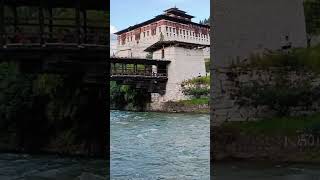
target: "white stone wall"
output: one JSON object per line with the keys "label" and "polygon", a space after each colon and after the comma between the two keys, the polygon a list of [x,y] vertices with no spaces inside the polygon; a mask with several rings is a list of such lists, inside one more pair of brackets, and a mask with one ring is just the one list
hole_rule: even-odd
{"label": "white stone wall", "polygon": [[[187,49],[179,47],[169,47],[165,49],[165,59],[170,59],[171,61],[168,67],[168,81],[166,87],[166,93],[163,95],[156,94],[152,94],[153,109],[160,108],[159,105],[164,102],[172,101],[176,101],[188,99],[188,97],[184,96],[181,90],[181,83],[185,80],[191,79],[191,78],[200,76],[204,76],[206,75],[204,59],[203,54],[203,50],[199,49]],[[153,57],[156,59],[161,59],[162,54],[162,50],[157,50],[159,51],[154,52]],[[155,108],[157,106],[159,107]]]}
{"label": "white stone wall", "polygon": [[[172,41],[174,40],[182,42],[195,43],[203,45],[210,45],[210,35],[208,34],[201,34],[200,32],[200,37],[196,37],[192,35],[194,31],[188,31],[188,36],[186,32],[185,31],[185,35],[181,34],[177,34],[176,31],[177,30],[173,31],[173,27],[165,25],[161,25],[161,26],[157,27],[156,30],[156,35],[151,35],[151,30],[148,30],[144,32],[141,32],[140,36],[140,40],[137,42],[135,39],[134,30],[129,32],[128,31],[129,35],[132,31],[132,36],[127,36],[125,45],[119,44],[119,40],[117,46],[117,51],[114,56],[123,57],[134,57],[145,58],[148,53],[144,51],[146,48],[159,41],[161,36],[159,35],[162,33],[164,39],[162,40],[167,41]],[[159,27],[161,28],[161,32],[159,28]],[[168,26],[168,32],[167,30],[166,26],[167,28]],[[171,27],[171,31],[170,33],[170,29]]]}
{"label": "white stone wall", "polygon": [[222,67],[228,67],[232,61],[242,61],[250,56],[251,53],[259,52],[264,49],[276,50],[281,48],[285,36],[288,35],[290,41],[294,47],[306,47],[307,43],[306,38],[307,38],[305,26],[305,22],[303,6],[303,0],[243,0],[239,1],[231,0],[214,0],[212,4],[213,9],[211,17],[214,21],[213,25],[214,38],[214,42],[213,46],[214,52],[211,52],[212,57],[211,70],[211,82],[211,119],[215,124],[223,121],[246,120],[241,117],[233,116],[233,112],[237,111],[234,102],[230,98],[230,92],[224,88],[230,86],[226,80],[226,74],[229,70]]}

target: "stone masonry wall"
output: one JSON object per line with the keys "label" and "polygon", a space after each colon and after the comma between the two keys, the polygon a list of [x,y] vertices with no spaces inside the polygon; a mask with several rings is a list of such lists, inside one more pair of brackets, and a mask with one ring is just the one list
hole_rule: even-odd
{"label": "stone masonry wall", "polygon": [[252,135],[242,134],[234,130],[228,130],[224,128],[216,127],[213,139],[215,140],[212,147],[213,148],[212,157],[215,161],[230,159],[239,159],[260,161],[285,162],[314,162],[319,163],[320,135],[301,132],[297,132],[291,135],[270,135],[262,134]]}
{"label": "stone masonry wall", "polygon": [[211,51],[211,81],[211,117],[212,125],[219,122],[227,120],[233,121],[244,120],[248,117],[252,117],[252,112],[245,112],[246,116],[241,116],[241,114],[229,96],[229,90],[235,88],[231,82],[227,81],[228,66],[235,62],[241,62],[247,59],[253,53],[261,52],[266,49],[271,50],[279,50],[284,44],[285,36],[288,36],[293,47],[306,47],[307,43],[306,38],[307,38],[305,26],[305,21],[303,5],[303,0],[243,0],[239,1],[231,0],[214,0],[211,4],[213,10],[211,15],[212,23],[213,35],[211,40],[213,49]]}
{"label": "stone masonry wall", "polygon": [[[213,115],[213,119],[218,119],[221,121],[215,121],[218,123],[225,121],[247,121],[254,120],[260,118],[266,118],[271,117],[275,115],[273,111],[261,105],[256,107],[239,105],[236,100],[241,97],[239,97],[239,91],[240,87],[247,85],[252,82],[258,82],[262,84],[271,85],[275,84],[276,79],[279,77],[279,72],[283,76],[287,77],[288,81],[293,83],[290,85],[294,86],[294,83],[305,82],[310,81],[312,87],[319,87],[320,83],[320,76],[312,71],[304,69],[296,70],[286,67],[278,68],[280,67],[266,68],[267,69],[249,68],[231,67],[229,68],[221,68],[219,72],[216,72],[217,87],[214,89],[216,90],[215,94],[220,96],[215,96],[215,102],[219,102],[214,105],[213,109],[214,111]],[[291,115],[300,115],[309,114],[320,111],[320,108],[317,101],[313,102],[315,103],[307,107],[303,105],[290,108]]]}

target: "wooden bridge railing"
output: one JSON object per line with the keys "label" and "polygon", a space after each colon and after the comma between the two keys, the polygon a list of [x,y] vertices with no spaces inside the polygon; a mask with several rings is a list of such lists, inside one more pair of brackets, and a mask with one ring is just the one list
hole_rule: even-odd
{"label": "wooden bridge railing", "polygon": [[165,69],[151,68],[146,66],[142,68],[136,68],[139,66],[128,67],[125,65],[118,66],[112,65],[111,66],[111,71],[110,71],[112,76],[132,76],[151,77],[161,77],[166,78],[167,76],[167,70]]}
{"label": "wooden bridge railing", "polygon": [[67,31],[66,33],[57,32],[53,33],[50,33],[46,32],[41,35],[39,33],[27,32],[6,33],[0,34],[0,38],[1,38],[0,42],[2,42],[2,45],[15,44],[37,44],[54,43],[75,44],[83,44],[102,45],[107,46],[108,44],[108,36],[105,30],[104,32],[93,31],[89,33],[83,34],[82,32],[78,37],[78,35],[71,31]]}
{"label": "wooden bridge railing", "polygon": [[3,20],[0,24],[0,41],[0,45],[15,44],[36,44],[55,43],[78,44],[85,44],[109,46],[108,37],[109,36],[108,31],[107,22],[99,20],[90,20],[77,17],[71,18],[41,17],[43,18],[35,17],[30,18],[22,17],[16,18],[10,17],[3,17],[2,15]]}

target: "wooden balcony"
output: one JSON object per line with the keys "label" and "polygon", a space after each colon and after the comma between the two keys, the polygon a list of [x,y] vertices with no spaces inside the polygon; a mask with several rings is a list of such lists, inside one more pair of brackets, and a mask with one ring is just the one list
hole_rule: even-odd
{"label": "wooden balcony", "polygon": [[[47,48],[51,47],[60,48],[94,48],[107,50],[109,46],[108,38],[109,34],[108,21],[106,9],[108,7],[101,7],[90,1],[86,0],[59,0],[55,1],[51,0],[42,1],[38,0],[0,0],[0,49],[35,48]],[[97,4],[104,5],[104,1],[96,0]]]}

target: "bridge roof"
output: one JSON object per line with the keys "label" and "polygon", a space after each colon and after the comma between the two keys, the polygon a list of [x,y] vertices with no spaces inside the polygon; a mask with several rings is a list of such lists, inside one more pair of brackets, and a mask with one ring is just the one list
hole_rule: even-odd
{"label": "bridge roof", "polygon": [[184,42],[173,40],[175,41],[159,41],[150,46],[143,51],[149,52],[153,52],[157,50],[162,49],[164,47],[173,46],[189,48],[201,48],[210,47],[210,45],[208,45],[193,43]]}
{"label": "bridge roof", "polygon": [[5,2],[3,3],[8,5],[23,6],[35,6],[46,5],[50,5],[50,7],[63,8],[74,8],[78,2],[80,2],[80,6],[85,9],[92,10],[103,10],[105,11],[109,9],[109,2],[108,4],[106,0],[93,0],[95,1],[89,0],[2,0]]}
{"label": "bridge roof", "polygon": [[172,61],[166,60],[151,59],[139,58],[130,58],[114,57],[110,57],[110,62],[112,63],[116,63],[133,64],[145,64],[149,65],[164,64],[168,64]]}

